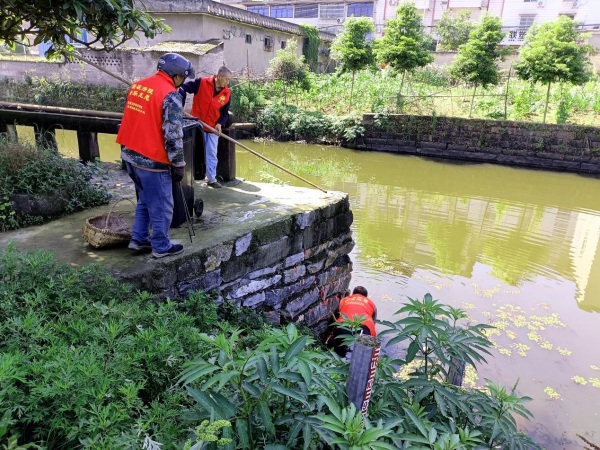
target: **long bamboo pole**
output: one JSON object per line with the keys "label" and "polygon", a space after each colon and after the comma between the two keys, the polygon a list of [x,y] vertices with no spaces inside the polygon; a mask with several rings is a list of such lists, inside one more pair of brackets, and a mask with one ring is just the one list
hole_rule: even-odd
{"label": "long bamboo pole", "polygon": [[[189,119],[197,120],[203,127],[243,148],[251,153],[283,171],[318,189],[323,192],[328,193],[324,189],[287,169],[241,143],[224,134],[219,134],[217,130],[202,122],[200,120],[193,116],[185,114],[184,116]],[[75,53],[71,53],[72,56],[110,75],[128,85],[132,83],[131,82],[88,60]]]}
{"label": "long bamboo pole", "polygon": [[323,192],[327,193],[327,191],[317,185],[306,179],[294,173],[275,162],[255,151],[245,145],[226,135],[221,132],[220,136],[216,129],[204,123],[197,118],[193,116],[185,114],[185,118],[193,120],[197,120],[201,126],[235,144],[243,148],[251,153],[276,167],[285,172],[318,189]]}

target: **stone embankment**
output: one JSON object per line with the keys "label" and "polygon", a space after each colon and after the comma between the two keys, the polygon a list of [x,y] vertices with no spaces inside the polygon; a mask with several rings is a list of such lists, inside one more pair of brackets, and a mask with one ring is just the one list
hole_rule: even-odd
{"label": "stone embankment", "polygon": [[[321,333],[349,284],[352,265],[348,255],[354,245],[350,229],[353,218],[347,194],[339,192],[322,192],[312,189],[235,181],[239,184],[214,190],[199,182],[195,182],[195,198],[204,200],[204,213],[193,221],[195,236],[190,244],[187,226],[171,230],[171,237],[184,245],[184,254],[156,260],[147,255],[138,255],[126,248],[96,250],[84,242],[81,231],[85,218],[108,212],[109,206],[70,215],[43,225],[0,234],[0,251],[11,242],[23,251],[43,249],[54,252],[59,260],[78,267],[95,262],[104,266],[117,278],[131,284],[134,288],[147,291],[159,298],[178,298],[186,296],[189,290],[213,291],[222,300],[253,308],[266,314],[273,323],[301,322]],[[115,195],[131,195],[133,191],[127,178],[123,178],[124,171],[115,171],[119,177],[110,190]],[[127,202],[122,202],[114,212],[119,214],[128,209]],[[132,224],[132,213],[123,218]]]}
{"label": "stone embankment", "polygon": [[600,174],[600,127],[568,125],[545,124],[524,122],[466,119],[446,117],[401,115],[377,116],[373,114],[366,114],[363,121],[366,131],[364,136],[344,146],[361,150],[372,150],[475,162],[483,162],[540,169],[591,174]]}

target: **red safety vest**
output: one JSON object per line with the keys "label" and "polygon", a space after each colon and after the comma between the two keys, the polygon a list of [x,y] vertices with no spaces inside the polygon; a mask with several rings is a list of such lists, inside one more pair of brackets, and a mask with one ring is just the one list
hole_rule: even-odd
{"label": "red safety vest", "polygon": [[230,99],[230,89],[226,86],[214,96],[215,82],[215,75],[209,77],[201,78],[198,91],[194,96],[192,104],[191,115],[197,117],[206,124],[214,128],[220,117],[220,110]]}
{"label": "red safety vest", "polygon": [[342,314],[350,318],[357,316],[364,316],[368,317],[361,323],[369,328],[371,336],[376,336],[375,324],[373,318],[376,308],[374,302],[365,296],[358,294],[353,294],[353,295],[340,299],[339,311],[340,315],[336,322],[343,322],[344,320]]}
{"label": "red safety vest", "polygon": [[163,101],[168,94],[177,90],[171,78],[165,72],[157,72],[156,74],[134,83],[129,90],[123,116],[117,137],[116,142],[152,160],[166,164],[170,164],[165,147],[164,138],[162,127],[163,123]]}

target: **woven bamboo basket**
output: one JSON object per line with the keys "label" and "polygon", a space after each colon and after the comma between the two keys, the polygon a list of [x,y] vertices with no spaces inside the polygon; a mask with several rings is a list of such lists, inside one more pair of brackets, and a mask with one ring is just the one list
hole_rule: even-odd
{"label": "woven bamboo basket", "polygon": [[121,216],[124,213],[114,214],[114,209],[118,203],[124,200],[131,202],[135,210],[135,204],[129,197],[123,197],[116,201],[112,206],[109,212],[98,216],[94,216],[86,219],[83,228],[83,239],[95,248],[103,248],[120,246],[125,245],[130,241],[132,233],[130,228]]}

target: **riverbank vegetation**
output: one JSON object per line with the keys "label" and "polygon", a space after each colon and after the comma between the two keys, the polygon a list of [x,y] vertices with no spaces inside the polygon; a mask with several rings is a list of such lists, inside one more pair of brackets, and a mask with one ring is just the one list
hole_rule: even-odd
{"label": "riverbank vegetation", "polygon": [[17,80],[6,77],[0,81],[0,96],[4,101],[62,107],[114,112],[122,113],[128,88],[124,86],[120,88],[89,84],[85,84],[55,79],[49,79],[41,77],[34,77],[27,75],[21,80]]}
{"label": "riverbank vegetation", "polygon": [[55,217],[108,203],[110,196],[102,186],[92,184],[91,180],[98,168],[95,164],[82,165],[78,160],[63,157],[54,149],[40,145],[36,146],[21,142],[14,142],[0,135],[0,232],[40,223]]}
{"label": "riverbank vegetation", "polygon": [[21,253],[11,246],[0,253],[1,292],[0,296],[0,445],[9,449],[57,448],[123,449],[127,448],[198,449],[344,449],[359,445],[365,449],[394,449],[416,447],[429,449],[540,448],[517,429],[516,416],[529,417],[522,395],[489,382],[485,389],[468,389],[448,383],[449,360],[471,366],[483,362],[491,343],[484,335],[488,326],[466,324],[464,311],[444,306],[427,295],[421,300],[409,299],[398,320],[385,323],[390,343],[404,343],[407,350],[402,358],[393,360],[384,355],[380,360],[367,416],[363,422],[360,412],[348,404],[344,386],[348,375],[348,363],[322,348],[314,338],[291,324],[281,329],[268,326],[256,312],[238,308],[227,301],[219,306],[207,295],[194,291],[183,301],[154,301],[148,293],[135,291],[113,279],[97,265],[76,269],[57,262],[49,252]]}
{"label": "riverbank vegetation", "polygon": [[[589,58],[592,49],[572,19],[565,17],[529,29],[514,65],[501,70],[500,63],[508,53],[498,45],[505,36],[497,19],[485,17],[476,24],[466,25],[465,17],[447,18],[439,27],[448,47],[458,49],[453,64],[441,67],[432,65],[431,39],[425,33],[413,5],[404,3],[398,10],[398,18],[388,21],[385,35],[375,42],[364,39],[370,25],[359,19],[349,19],[332,45],[332,55],[339,63],[335,74],[314,74],[303,58],[297,59],[295,45],[276,52],[266,77],[249,79],[241,78],[232,84],[232,110],[236,122],[258,122],[261,135],[274,138],[339,143],[360,135],[361,114],[374,113],[381,117],[391,114],[402,114],[596,125],[600,106],[600,77],[591,70]],[[11,101],[121,112],[127,88],[119,89],[26,77],[23,83],[5,78],[0,85],[3,97]]]}

